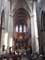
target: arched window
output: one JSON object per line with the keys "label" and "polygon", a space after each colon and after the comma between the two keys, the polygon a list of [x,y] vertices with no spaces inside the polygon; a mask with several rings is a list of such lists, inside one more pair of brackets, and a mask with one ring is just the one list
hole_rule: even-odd
{"label": "arched window", "polygon": [[18,32],[18,28],[19,29],[17,24],[16,28],[16,32]]}
{"label": "arched window", "polygon": [[23,29],[21,24],[19,27],[19,32],[22,32],[22,28]]}
{"label": "arched window", "polygon": [[27,31],[26,26],[27,25],[16,25],[15,31],[16,30],[15,32],[26,32]]}
{"label": "arched window", "polygon": [[24,24],[24,28],[23,26],[24,29],[23,32],[26,32],[26,26]]}

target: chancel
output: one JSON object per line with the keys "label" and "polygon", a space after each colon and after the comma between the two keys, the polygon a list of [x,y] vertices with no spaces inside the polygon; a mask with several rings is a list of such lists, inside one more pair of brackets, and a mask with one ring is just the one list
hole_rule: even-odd
{"label": "chancel", "polygon": [[0,0],[0,60],[45,60],[45,0]]}

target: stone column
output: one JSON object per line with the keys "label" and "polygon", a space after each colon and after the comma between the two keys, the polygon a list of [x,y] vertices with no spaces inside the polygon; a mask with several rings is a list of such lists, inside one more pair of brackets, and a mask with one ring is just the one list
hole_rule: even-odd
{"label": "stone column", "polygon": [[35,49],[38,54],[39,52],[39,45],[38,36],[38,32],[37,21],[36,9],[36,1],[34,1],[33,4],[33,10],[34,22],[34,31],[35,37],[34,35],[35,40],[34,38],[35,42]]}
{"label": "stone column", "polygon": [[31,26],[32,38],[32,50],[34,54],[36,52],[39,53],[39,46],[38,37],[38,33],[37,22],[36,9],[36,1],[33,1],[33,6],[32,15],[31,22]]}

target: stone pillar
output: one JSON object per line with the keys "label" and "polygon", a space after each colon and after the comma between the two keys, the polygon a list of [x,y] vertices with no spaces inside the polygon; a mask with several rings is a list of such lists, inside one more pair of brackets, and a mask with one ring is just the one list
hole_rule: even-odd
{"label": "stone pillar", "polygon": [[31,22],[31,26],[32,38],[32,50],[34,54],[36,52],[39,53],[39,46],[38,37],[38,33],[37,22],[36,9],[36,1],[33,1],[33,6],[32,15]]}
{"label": "stone pillar", "polygon": [[3,4],[2,7],[5,7],[3,8],[4,10],[5,16],[5,20],[2,21],[4,21],[4,25],[3,23],[5,29],[2,31],[2,35],[1,39],[2,37],[1,42],[1,49],[3,44],[4,45],[5,45],[5,41],[7,43],[6,48],[7,51],[8,47],[8,36],[7,39],[7,41],[4,40],[6,39],[5,37],[5,33],[6,34],[10,35],[8,33],[8,27],[9,15],[9,10],[10,6],[9,5],[9,1],[8,0],[4,0],[4,3],[2,0]]}
{"label": "stone pillar", "polygon": [[38,54],[39,52],[39,47],[38,36],[38,32],[37,21],[36,9],[36,1],[34,1],[33,6],[33,10],[34,22],[34,31],[35,37],[34,35],[35,41],[35,49]]}

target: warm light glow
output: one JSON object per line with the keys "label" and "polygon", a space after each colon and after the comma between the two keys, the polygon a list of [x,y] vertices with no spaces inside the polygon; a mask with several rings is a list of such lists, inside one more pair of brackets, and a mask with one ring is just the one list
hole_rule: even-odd
{"label": "warm light glow", "polygon": [[7,49],[8,39],[8,32],[5,33],[4,41],[5,49]]}
{"label": "warm light glow", "polygon": [[21,36],[19,36],[19,39],[23,39],[23,37]]}

